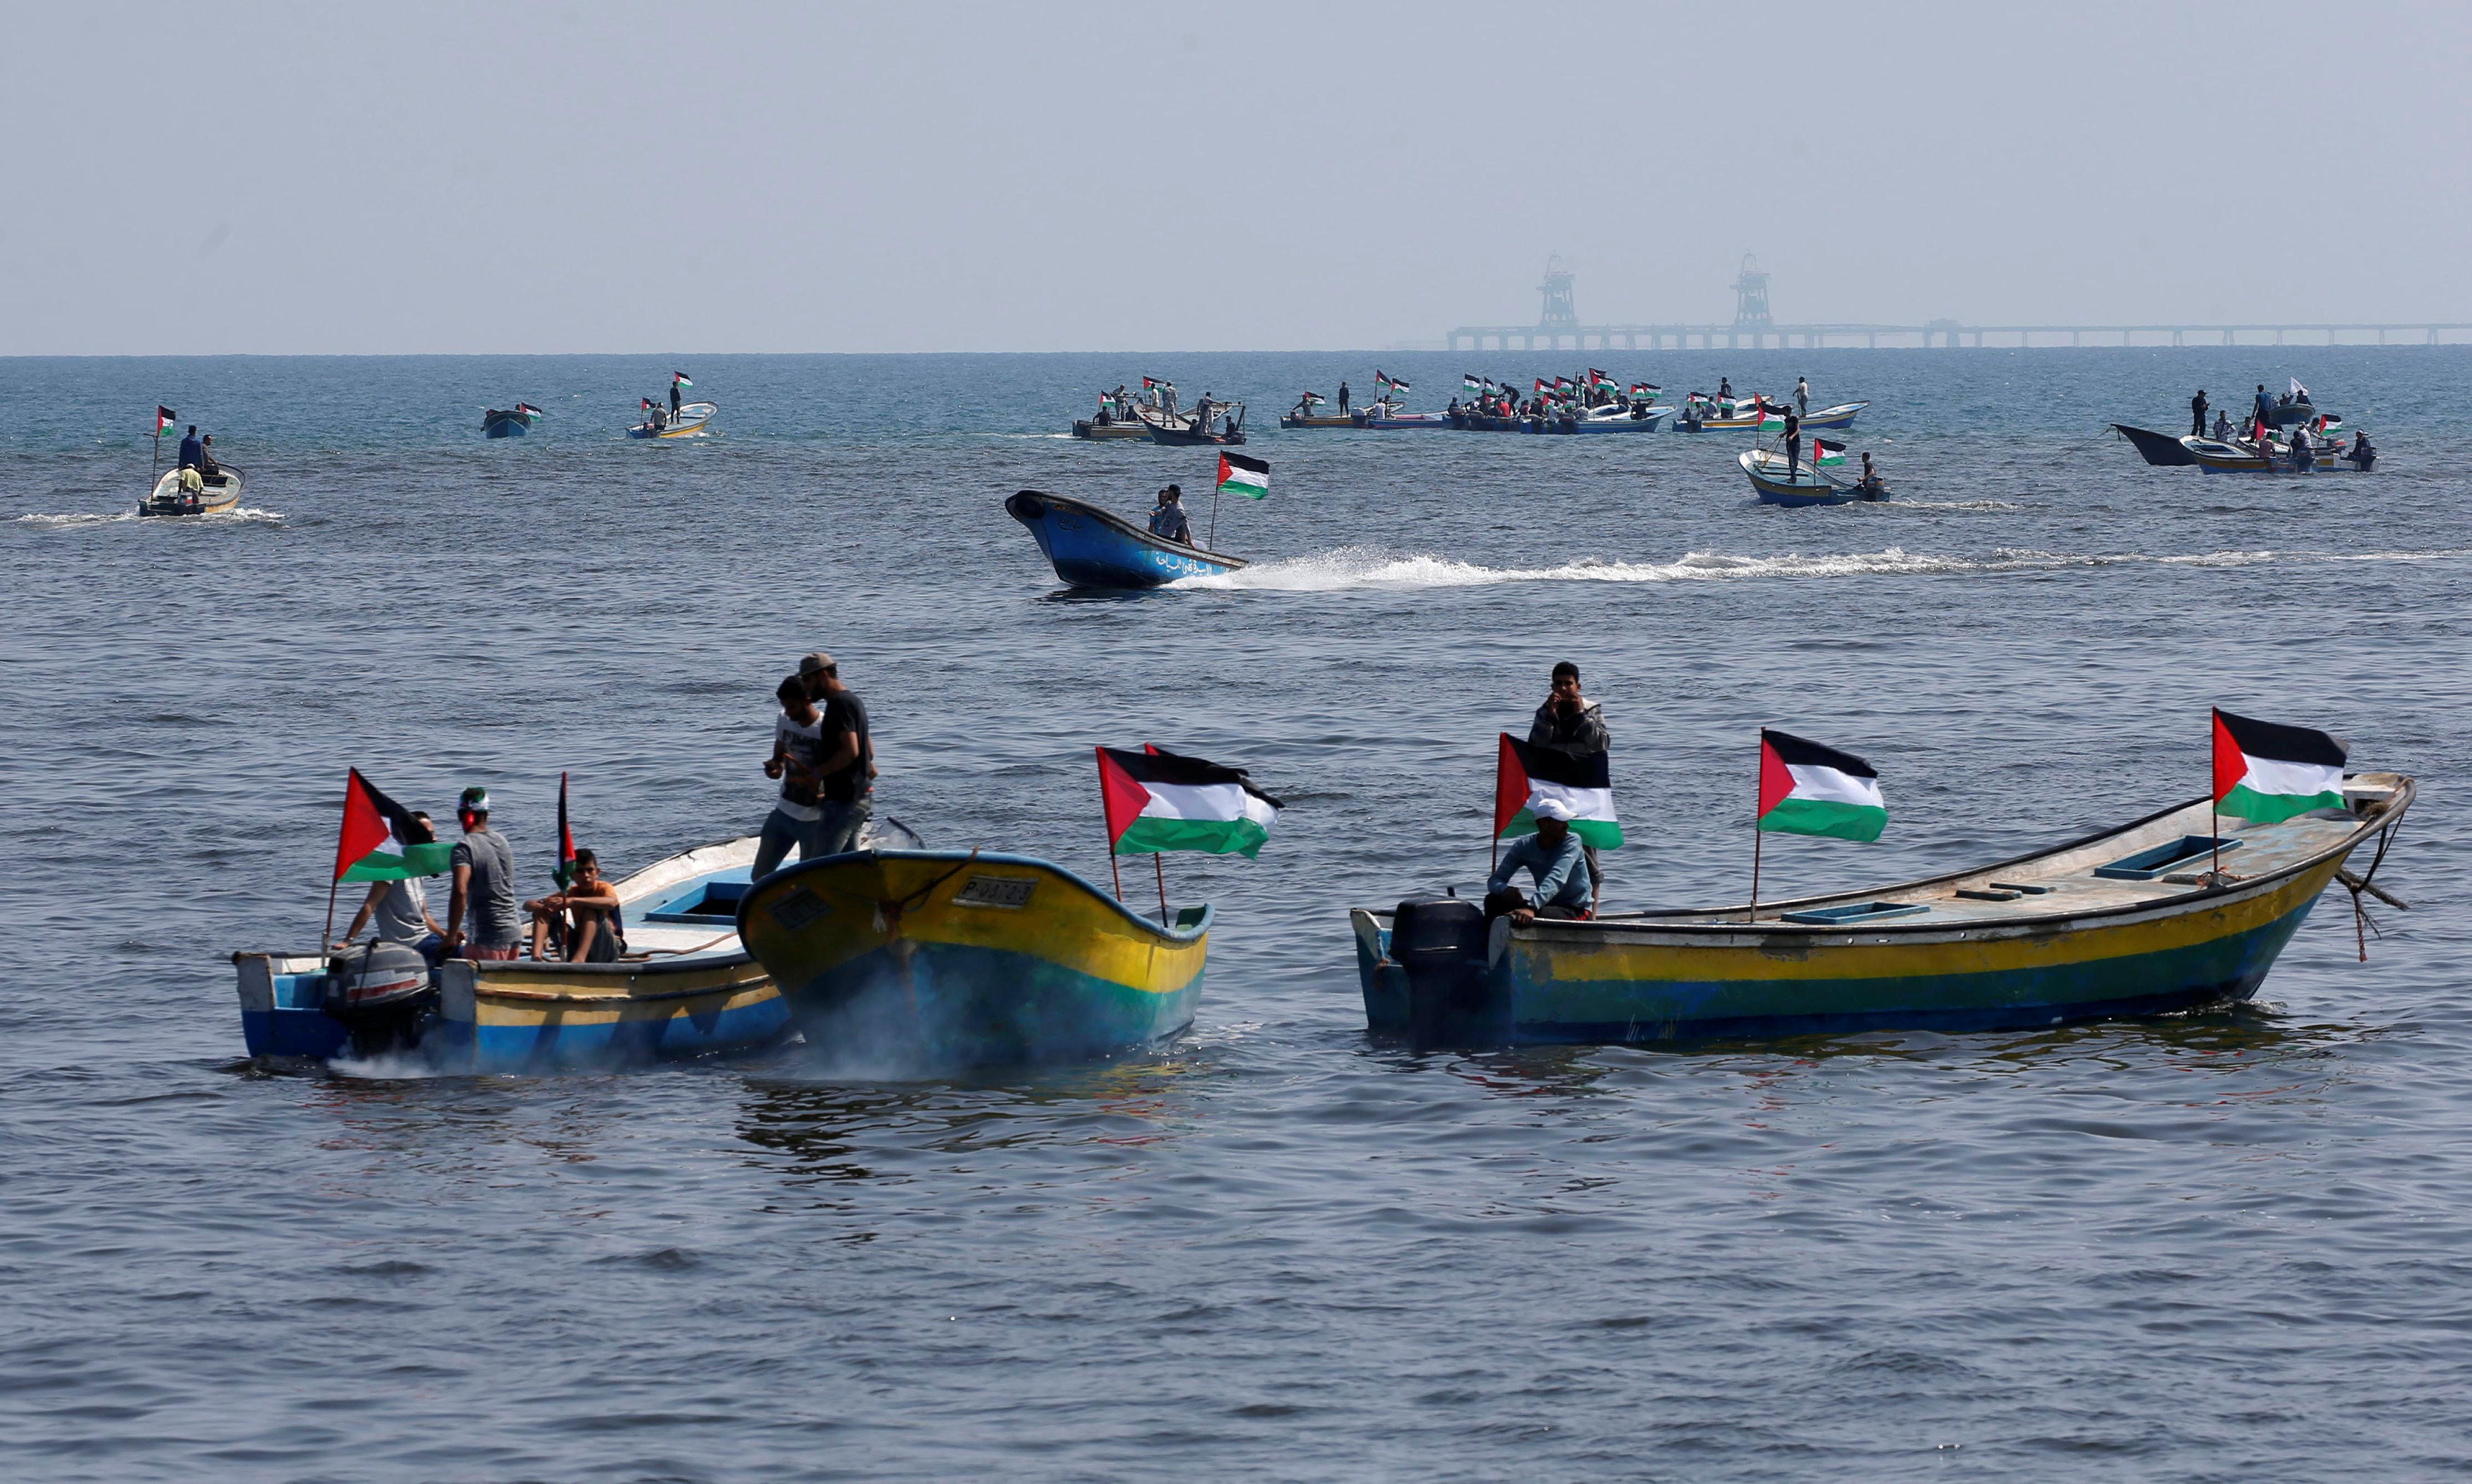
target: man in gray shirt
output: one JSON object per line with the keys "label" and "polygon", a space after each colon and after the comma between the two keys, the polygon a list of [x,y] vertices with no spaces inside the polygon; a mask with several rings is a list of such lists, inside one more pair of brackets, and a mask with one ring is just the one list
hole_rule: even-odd
{"label": "man in gray shirt", "polygon": [[444,946],[448,954],[474,960],[512,960],[518,957],[522,935],[522,922],[512,882],[515,868],[511,850],[503,837],[488,828],[489,801],[485,789],[475,785],[464,791],[457,815],[464,833],[450,854],[452,886]]}

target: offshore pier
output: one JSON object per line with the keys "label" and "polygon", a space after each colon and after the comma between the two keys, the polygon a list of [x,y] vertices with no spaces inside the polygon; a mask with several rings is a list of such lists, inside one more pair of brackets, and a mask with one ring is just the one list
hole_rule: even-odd
{"label": "offshore pier", "polygon": [[1747,252],[1734,283],[1737,310],[1730,323],[1581,323],[1576,311],[1575,275],[1554,257],[1538,289],[1543,304],[1534,325],[1461,325],[1448,330],[1446,347],[1451,350],[1801,348],[1960,347],[2289,345],[2438,345],[2472,340],[2472,323],[2423,322],[2382,323],[2242,323],[1969,324],[1943,318],[1917,324],[1776,323],[1769,304],[1770,275]]}

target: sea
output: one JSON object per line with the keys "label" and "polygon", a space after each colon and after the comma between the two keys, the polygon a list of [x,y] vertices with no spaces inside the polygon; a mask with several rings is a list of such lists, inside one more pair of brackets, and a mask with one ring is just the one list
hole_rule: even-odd
{"label": "sea", "polygon": [[[0,360],[0,850],[17,872],[0,951],[0,1475],[24,1480],[1550,1480],[2449,1478],[2472,1472],[2472,965],[2464,941],[2472,723],[2472,347]],[[442,1077],[401,1063],[253,1065],[237,1021],[232,952],[307,949],[321,925],[347,767],[435,814],[480,783],[527,874],[548,882],[561,775],[580,841],[619,870],[760,826],[776,681],[820,647],[867,701],[879,752],[878,807],[939,846],[1031,853],[1108,879],[1092,747],[1155,745],[1245,767],[1286,805],[1260,857],[1170,857],[1166,898],[1218,908],[1200,1016],[1187,1035],[1104,1062],[950,1071],[784,1050],[600,1075]],[[1626,847],[1605,859],[1609,908],[1741,902],[1749,886],[1759,728],[1775,726],[1867,757],[1890,809],[1878,843],[1771,838],[1763,894],[1863,888],[1998,859],[2139,817],[2207,790],[2209,706],[2330,730],[2423,789],[2377,877],[2410,911],[2329,892],[2250,1005],[2162,1018],[2029,1030],[1420,1053],[1367,1038],[1346,910],[1484,881],[1497,732],[1521,733],[1565,658],[1607,713]],[[1732,434],[1582,438],[1276,430],[1283,406],[1387,372],[1439,408],[1466,373],[1510,381],[1594,370],[1679,392],[1733,386],[1870,403],[1844,440],[1886,471],[1888,503],[1790,512],[1753,503]],[[1140,515],[1170,481],[1243,571],[1135,595],[1066,591],[1002,502],[1034,488]],[[2182,432],[2194,390],[2235,409],[2296,377],[2384,450],[2375,473],[2261,479],[2145,467],[2110,422]],[[1100,391],[1150,375],[1247,404],[1269,497],[1212,501],[1213,452],[1066,438]],[[241,509],[202,520],[137,519],[160,404],[246,473]],[[677,371],[720,409],[705,439],[647,445],[621,431]],[[547,413],[530,437],[484,442],[480,412],[524,398]]]}

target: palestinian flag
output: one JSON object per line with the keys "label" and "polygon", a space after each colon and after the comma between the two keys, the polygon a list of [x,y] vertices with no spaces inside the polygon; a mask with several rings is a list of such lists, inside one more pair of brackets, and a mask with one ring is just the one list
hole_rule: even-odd
{"label": "palestinian flag", "polygon": [[1812,464],[1817,467],[1841,466],[1845,462],[1847,444],[1821,438],[1814,437]]}
{"label": "palestinian flag", "polygon": [[1268,461],[1223,451],[1220,458],[1217,491],[1224,493],[1236,493],[1258,499],[1266,497],[1270,466]]}
{"label": "palestinian flag", "polygon": [[1376,370],[1376,387],[1386,386],[1393,392],[1404,393],[1411,390],[1409,383],[1394,377],[1390,377]]}
{"label": "palestinian flag", "polygon": [[1251,785],[1245,771],[1153,749],[1136,753],[1101,747],[1096,749],[1110,851],[1116,855],[1189,850],[1256,856],[1275,822],[1280,802]]}
{"label": "palestinian flag", "polygon": [[1601,385],[1610,384],[1612,379],[1601,371],[1592,368],[1587,371],[1587,383],[1590,387]]}
{"label": "palestinian flag", "polygon": [[683,371],[673,371],[673,383],[677,386],[691,388],[694,384],[690,378]]}
{"label": "palestinian flag", "polygon": [[1790,734],[1763,729],[1757,826],[1761,830],[1870,841],[1879,838],[1888,817],[1874,768],[1861,758]]}
{"label": "palestinian flag", "polygon": [[1553,748],[1528,744],[1503,732],[1498,750],[1494,830],[1496,838],[1535,833],[1533,806],[1539,799],[1553,798],[1569,806],[1572,831],[1600,850],[1618,849],[1625,841],[1616,816],[1609,781],[1609,758],[1605,752],[1578,755]]}
{"label": "palestinian flag", "polygon": [[1141,386],[1145,391],[1153,390],[1160,384],[1150,376],[1144,375],[1141,379]]}
{"label": "palestinian flag", "polygon": [[2259,823],[2277,822],[2317,809],[2343,807],[2342,774],[2349,745],[2323,731],[2242,718],[2216,708],[2213,713],[2213,777],[2217,811]]}
{"label": "palestinian flag", "polygon": [[558,864],[552,875],[562,891],[572,883],[576,853],[568,815],[568,775],[562,770],[558,813]]}
{"label": "palestinian flag", "polygon": [[1467,393],[1472,394],[1478,393],[1483,385],[1489,384],[1484,381],[1473,373],[1462,373],[1462,390]]}
{"label": "palestinian flag", "polygon": [[375,881],[441,874],[448,869],[452,846],[443,843],[399,844],[423,832],[411,812],[370,785],[355,767],[350,769],[333,879],[345,881]]}
{"label": "palestinian flag", "polygon": [[159,438],[163,432],[175,425],[178,419],[178,414],[172,410],[158,404],[156,411],[156,420],[154,428],[154,435]]}
{"label": "palestinian flag", "polygon": [[1771,408],[1766,404],[1764,395],[1755,395],[1752,402],[1759,419],[1756,425],[1758,431],[1782,431],[1784,427],[1784,416],[1782,408]]}
{"label": "palestinian flag", "polygon": [[1653,384],[1644,383],[1631,383],[1628,388],[1628,395],[1634,399],[1651,399],[1660,392],[1661,388]]}

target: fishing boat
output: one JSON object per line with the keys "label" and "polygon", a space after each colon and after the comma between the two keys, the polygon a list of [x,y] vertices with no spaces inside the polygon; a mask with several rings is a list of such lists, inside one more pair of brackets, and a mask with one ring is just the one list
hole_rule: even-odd
{"label": "fishing boat", "polygon": [[1071,426],[1071,437],[1085,441],[1148,440],[1150,428],[1139,419],[1115,419],[1108,414],[1103,413],[1091,419],[1076,419]]}
{"label": "fishing boat", "polygon": [[157,478],[149,495],[138,504],[137,515],[152,517],[211,515],[227,512],[237,505],[243,493],[244,471],[230,465],[220,465],[214,474],[202,477],[200,489],[194,492],[181,489],[181,469],[167,470]]}
{"label": "fishing boat", "polygon": [[1656,431],[1675,409],[1671,407],[1634,403],[1628,408],[1610,404],[1591,409],[1569,419],[1563,431],[1578,434],[1643,432]]}
{"label": "fishing boat", "polygon": [[2133,445],[2148,465],[2158,467],[2176,467],[2195,466],[2198,461],[2180,437],[2113,422],[2115,431]]}
{"label": "fishing boat", "polygon": [[513,410],[485,409],[483,428],[486,438],[495,439],[527,435],[540,421],[541,412],[526,403],[518,402]]}
{"label": "fishing boat", "polygon": [[1870,405],[1866,401],[1856,401],[1821,409],[1800,418],[1800,426],[1805,429],[1840,429],[1851,426],[1857,416]]}
{"label": "fishing boat", "polygon": [[1885,486],[1875,491],[1865,491],[1860,486],[1837,483],[1806,459],[1790,470],[1787,457],[1780,451],[1754,448],[1738,455],[1738,461],[1757,492],[1759,503],[1790,507],[1832,505],[1886,499]]}
{"label": "fishing boat", "polygon": [[864,850],[794,866],[753,886],[738,905],[738,931],[781,990],[807,1040],[857,1054],[968,1065],[1084,1058],[1138,1046],[1180,1032],[1191,1023],[1201,989],[1212,908],[1189,906],[1162,922],[1143,918],[1072,873],[1040,859],[971,850]]}
{"label": "fishing boat", "polygon": [[[1146,412],[1143,416],[1151,441],[1158,443],[1182,446],[1200,445],[1237,446],[1244,444],[1247,439],[1243,429],[1245,402],[1211,403],[1212,417],[1206,424],[1197,414],[1153,416]],[[1222,416],[1225,419],[1224,431],[1220,431]]]}
{"label": "fishing boat", "polygon": [[1782,429],[1782,411],[1771,406],[1764,411],[1755,401],[1746,400],[1714,408],[1696,419],[1687,417],[1676,423],[1676,430],[1687,432],[1772,429]]}
{"label": "fishing boat", "polygon": [[[1881,1029],[1999,1030],[2184,1011],[2252,998],[2280,952],[2355,850],[2376,837],[2379,859],[2414,794],[2409,777],[2369,772],[2344,779],[2345,810],[2325,809],[2272,824],[2210,826],[2210,797],[2164,810],[2120,828],[1996,865],[1870,891],[1727,908],[1614,913],[1584,922],[1486,920],[1478,902],[1447,897],[1351,912],[1368,1029],[1435,1044],[1618,1041],[1841,1033]],[[2343,884],[2368,891],[2376,864]]]}
{"label": "fishing boat", "polygon": [[1377,402],[1364,409],[1360,425],[1369,429],[1388,430],[1450,430],[1454,425],[1453,418],[1445,412],[1408,413],[1394,403]]}
{"label": "fishing boat", "polygon": [[1006,512],[1028,528],[1061,580],[1073,586],[1124,588],[1154,587],[1186,577],[1226,574],[1246,567],[1246,560],[1158,538],[1139,525],[1088,503],[1033,491],[1022,491],[1006,500]]}
{"label": "fishing boat", "polygon": [[1362,414],[1353,412],[1319,413],[1293,409],[1279,417],[1278,426],[1284,430],[1329,429],[1348,429],[1362,426]]}
{"label": "fishing boat", "polygon": [[717,414],[717,402],[698,401],[682,404],[674,419],[665,415],[649,417],[643,421],[627,429],[628,436],[634,439],[662,440],[685,439],[705,436],[708,425]]}
{"label": "fishing boat", "polygon": [[[778,1041],[789,1031],[790,1014],[772,982],[738,941],[734,912],[748,886],[758,841],[748,837],[670,855],[616,884],[628,953],[609,963],[447,960],[432,971],[413,949],[392,945],[340,956],[235,953],[244,1035],[250,1056],[321,1060],[394,1049],[449,1071],[503,1072],[626,1064],[754,1048]],[[916,844],[916,836],[889,819],[868,835],[890,843]]]}

